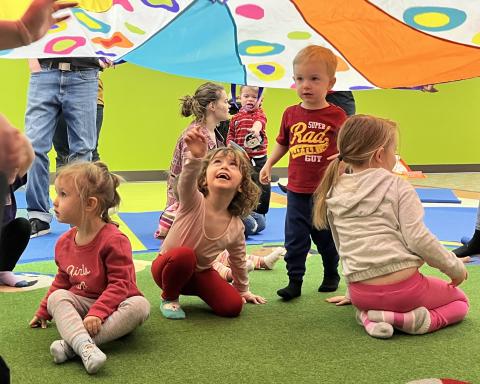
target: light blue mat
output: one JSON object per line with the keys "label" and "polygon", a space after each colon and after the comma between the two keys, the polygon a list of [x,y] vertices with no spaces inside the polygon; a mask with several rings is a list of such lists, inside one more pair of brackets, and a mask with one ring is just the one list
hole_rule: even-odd
{"label": "light blue mat", "polygon": [[61,235],[70,229],[70,225],[66,224],[60,223],[54,218],[50,224],[51,226],[51,233],[36,238],[30,239],[26,249],[22,255],[18,263],[26,263],[36,261],[50,260],[54,258],[54,251],[56,242]]}
{"label": "light blue mat", "polygon": [[[439,240],[460,242],[461,237],[471,234],[475,226],[477,208],[447,207],[426,207],[425,212],[425,223]],[[156,229],[160,212],[127,213],[119,213],[120,217],[146,247],[150,251],[156,251],[160,248],[161,242],[153,238],[153,234]],[[31,240],[24,254],[20,259],[20,263],[53,259],[54,255],[54,245],[60,235],[69,229],[69,225],[61,224],[54,220],[52,224],[52,233]],[[284,225],[286,208],[271,208],[267,216],[267,227],[262,233],[252,236],[247,240],[247,244],[278,243],[284,243]]]}
{"label": "light blue mat", "polygon": [[[460,204],[461,202],[451,189],[435,188],[415,188],[416,191],[420,199],[423,203],[451,203]],[[278,186],[273,186],[271,190],[276,193],[282,195],[287,196]]]}

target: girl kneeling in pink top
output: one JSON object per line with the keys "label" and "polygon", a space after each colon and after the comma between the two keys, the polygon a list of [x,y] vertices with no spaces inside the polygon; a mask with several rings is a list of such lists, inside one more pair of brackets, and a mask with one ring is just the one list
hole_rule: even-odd
{"label": "girl kneeling in pink top", "polygon": [[137,286],[130,242],[111,220],[108,212],[110,208],[118,207],[120,200],[117,190],[119,178],[110,172],[104,163],[77,162],[62,168],[59,172],[55,181],[55,187],[57,196],[54,202],[54,210],[58,221],[69,224],[73,227],[60,237],[55,246],[55,261],[58,267],[58,271],[51,286],[30,323],[31,328],[47,328],[47,320],[55,320],[57,329],[63,339],[54,341],[49,349],[55,363],[62,363],[79,355],[88,373],[93,374],[103,366],[107,357],[98,346],[130,333],[149,317],[150,305],[139,290]]}
{"label": "girl kneeling in pink top", "polygon": [[[258,203],[260,191],[251,178],[251,166],[244,155],[231,148],[218,148],[207,153],[207,143],[199,128],[195,127],[187,133],[185,139],[189,152],[178,182],[178,191],[180,204],[173,224],[152,267],[152,275],[158,286],[163,290],[160,308],[163,315],[171,319],[182,319],[186,316],[179,304],[179,294],[198,296],[210,306],[216,315],[228,317],[235,317],[239,315],[245,302],[260,304],[266,303],[265,299],[250,292],[246,259],[246,248],[244,234],[244,227],[240,217],[249,214]],[[226,249],[230,255],[229,259],[233,277],[233,285],[228,283],[211,267],[219,253]]]}
{"label": "girl kneeling in pink top", "polygon": [[[466,316],[469,306],[465,295],[458,287],[468,276],[463,261],[444,248],[423,223],[423,207],[413,187],[405,180],[391,172],[396,162],[397,126],[392,121],[364,115],[356,115],[348,119],[340,129],[337,141],[339,156],[329,166],[322,182],[317,191],[313,221],[317,228],[330,227],[341,260],[350,298],[337,297],[329,301],[344,304],[350,301],[357,308],[357,320],[370,336],[389,339],[395,329],[411,334],[425,334],[461,321]],[[451,279],[450,283],[440,279],[421,274],[418,269],[425,263],[440,270]],[[339,175],[341,160],[350,167],[352,173]]]}

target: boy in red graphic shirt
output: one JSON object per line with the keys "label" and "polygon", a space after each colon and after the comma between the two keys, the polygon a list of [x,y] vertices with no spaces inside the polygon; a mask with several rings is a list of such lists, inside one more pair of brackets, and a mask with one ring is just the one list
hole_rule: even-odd
{"label": "boy in red graphic shirt", "polygon": [[294,77],[297,93],[302,100],[300,104],[289,107],[285,110],[275,148],[260,173],[260,182],[269,184],[272,167],[288,152],[290,153],[288,171],[287,211],[285,222],[285,247],[287,251],[285,258],[289,280],[289,284],[284,288],[278,290],[277,294],[285,300],[290,300],[301,295],[301,290],[305,268],[306,258],[313,240],[322,258],[325,273],[318,292],[331,292],[337,290],[340,278],[337,270],[339,257],[330,230],[316,230],[312,225],[313,194],[318,186],[329,163],[328,158],[336,153],[336,139],[339,128],[346,119],[346,114],[342,109],[327,102],[326,95],[336,82],[335,75],[337,64],[336,56],[327,48],[311,45],[301,50],[296,56],[293,62]]}

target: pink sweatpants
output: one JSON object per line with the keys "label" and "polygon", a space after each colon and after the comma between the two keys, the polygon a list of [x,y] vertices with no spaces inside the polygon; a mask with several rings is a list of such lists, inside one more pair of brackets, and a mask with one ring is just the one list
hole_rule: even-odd
{"label": "pink sweatpants", "polygon": [[407,279],[398,283],[386,285],[373,285],[361,283],[350,283],[348,287],[352,304],[360,310],[381,310],[404,313],[419,307],[425,307],[429,310],[431,317],[431,324],[429,333],[455,323],[462,321],[468,312],[469,306],[468,300],[463,291],[456,287],[449,285],[446,281],[433,277],[426,277],[417,271],[414,275]]}
{"label": "pink sweatpants", "polygon": [[241,296],[236,289],[222,278],[216,270],[210,269],[200,272],[196,271],[196,255],[192,249],[185,247],[178,247],[170,250],[163,254],[159,254],[157,258],[153,261],[151,270],[153,278],[157,284],[163,291],[162,298],[166,300],[177,300],[180,294],[198,296],[212,308],[213,312],[217,315],[225,317],[235,317],[239,315],[243,306],[243,301]]}

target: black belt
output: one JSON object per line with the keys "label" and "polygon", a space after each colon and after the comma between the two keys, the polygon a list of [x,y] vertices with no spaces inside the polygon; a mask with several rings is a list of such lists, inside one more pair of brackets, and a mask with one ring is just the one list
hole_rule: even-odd
{"label": "black belt", "polygon": [[64,62],[44,62],[40,65],[50,69],[58,69],[62,71],[82,71],[94,69],[100,69],[99,67],[95,66],[87,67],[89,66],[81,66],[73,65],[72,63]]}

